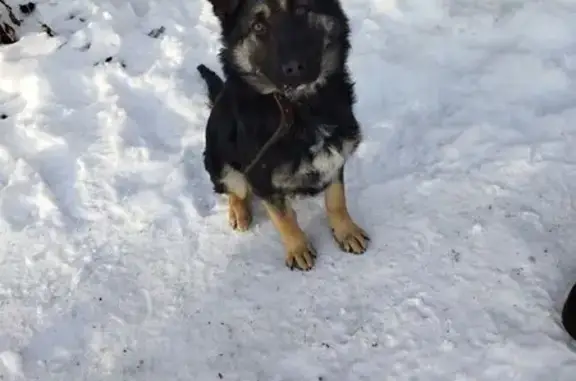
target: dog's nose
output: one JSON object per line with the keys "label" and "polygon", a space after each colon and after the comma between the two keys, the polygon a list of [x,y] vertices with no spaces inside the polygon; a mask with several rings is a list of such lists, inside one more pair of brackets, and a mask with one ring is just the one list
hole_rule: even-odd
{"label": "dog's nose", "polygon": [[282,65],[282,71],[285,76],[289,78],[297,78],[304,74],[305,70],[305,65],[301,62],[294,60],[292,60]]}

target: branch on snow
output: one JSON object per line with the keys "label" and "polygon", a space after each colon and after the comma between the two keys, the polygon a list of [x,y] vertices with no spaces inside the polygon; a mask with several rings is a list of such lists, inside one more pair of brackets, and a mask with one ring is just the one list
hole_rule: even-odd
{"label": "branch on snow", "polygon": [[11,7],[4,0],[0,0],[0,44],[8,44],[15,43],[18,39],[16,28],[20,26],[21,22],[15,15]]}
{"label": "branch on snow", "polygon": [[[16,30],[22,25],[22,20],[18,19],[11,6],[7,4],[6,0],[0,0],[0,45],[5,44],[12,44],[19,40],[19,37]],[[32,2],[28,2],[19,6],[20,13],[25,16],[30,15],[36,8],[36,3]],[[50,37],[53,37],[57,34],[48,25],[38,20],[37,20],[40,24],[41,29]]]}

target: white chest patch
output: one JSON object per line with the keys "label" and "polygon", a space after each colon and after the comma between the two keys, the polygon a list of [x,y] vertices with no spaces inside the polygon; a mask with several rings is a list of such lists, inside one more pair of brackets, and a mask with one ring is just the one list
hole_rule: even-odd
{"label": "white chest patch", "polygon": [[321,126],[318,131],[316,138],[316,143],[309,149],[312,156],[312,160],[302,162],[295,171],[291,171],[289,166],[279,168],[273,173],[272,182],[275,187],[287,189],[295,189],[307,186],[313,178],[314,185],[327,184],[337,176],[338,172],[355,149],[357,144],[357,140],[348,140],[343,143],[342,148],[339,150],[332,146],[327,146],[326,139],[332,134],[333,126]]}

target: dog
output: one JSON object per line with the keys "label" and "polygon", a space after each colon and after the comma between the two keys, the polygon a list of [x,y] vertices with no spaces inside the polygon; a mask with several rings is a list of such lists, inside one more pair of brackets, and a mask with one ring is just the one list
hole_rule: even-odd
{"label": "dog", "polygon": [[574,284],[570,290],[565,300],[561,315],[561,319],[563,327],[570,336],[572,338],[576,340],[576,284]]}
{"label": "dog", "polygon": [[204,164],[216,193],[228,195],[229,223],[234,230],[243,231],[248,229],[252,220],[250,201],[253,195],[260,198],[282,241],[285,251],[285,263],[290,269],[311,270],[315,264],[316,251],[299,225],[290,200],[324,194],[327,219],[334,238],[343,251],[358,254],[365,253],[370,237],[352,218],[348,212],[344,181],[344,165],[362,141],[362,131],[353,111],[355,99],[354,86],[347,68],[350,29],[348,19],[339,0],[208,0],[221,28],[221,47],[219,57],[225,80],[202,63],[196,67],[206,84],[210,110],[205,132]]}

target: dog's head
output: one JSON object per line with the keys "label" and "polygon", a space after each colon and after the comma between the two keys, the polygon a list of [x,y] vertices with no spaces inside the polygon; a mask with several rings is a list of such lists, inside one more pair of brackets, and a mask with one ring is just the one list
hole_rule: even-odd
{"label": "dog's head", "polygon": [[324,85],[331,75],[343,71],[349,48],[348,36],[349,32],[348,21],[338,0],[209,0],[212,4],[215,15],[219,18],[222,28],[223,40],[224,45],[221,56],[230,69],[237,73],[259,93],[266,94],[279,92],[291,98],[297,98],[315,93],[318,88]]}

